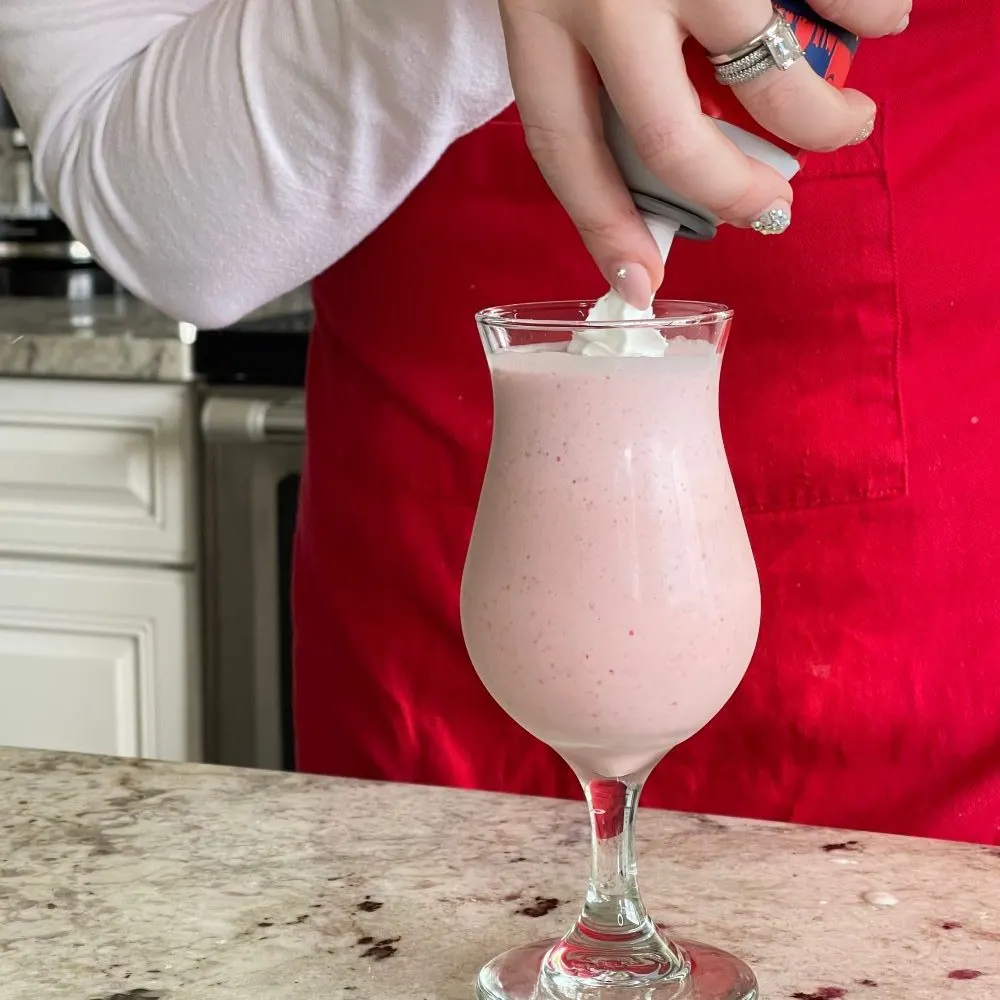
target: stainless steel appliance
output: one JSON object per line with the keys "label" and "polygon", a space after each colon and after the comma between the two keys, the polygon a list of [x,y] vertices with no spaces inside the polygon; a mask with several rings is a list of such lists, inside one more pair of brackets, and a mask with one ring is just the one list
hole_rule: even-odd
{"label": "stainless steel appliance", "polygon": [[294,723],[292,713],[291,563],[305,432],[303,384],[309,314],[275,315],[225,331],[199,331],[195,345],[195,366],[204,381],[201,422],[203,442],[203,562],[206,686],[206,752],[210,761],[232,765],[294,770]]}
{"label": "stainless steel appliance", "polygon": [[53,296],[83,299],[113,291],[116,283],[98,265],[88,248],[75,238],[63,222],[55,215],[34,180],[32,158],[24,134],[6,97],[0,91],[0,295]]}

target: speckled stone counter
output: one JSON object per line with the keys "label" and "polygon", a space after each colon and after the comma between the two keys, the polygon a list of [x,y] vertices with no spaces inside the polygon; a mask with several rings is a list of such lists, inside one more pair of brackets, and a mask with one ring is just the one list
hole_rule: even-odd
{"label": "speckled stone counter", "polygon": [[[175,321],[129,295],[122,293],[81,300],[33,298],[0,298],[0,376],[20,376],[107,379],[142,381],[187,381],[193,379],[192,360],[197,331],[193,325]],[[306,311],[311,308],[308,289],[303,287],[253,313],[250,318],[260,318],[269,314]]]}
{"label": "speckled stone counter", "polygon": [[[506,946],[562,931],[577,909],[585,868],[586,826],[581,805],[474,793],[61,755],[0,751],[0,998],[14,1000],[468,1000],[478,965]],[[1000,850],[647,812],[641,817],[641,873],[648,902],[680,932],[727,945],[753,962],[766,999],[993,1000],[1000,995]]]}

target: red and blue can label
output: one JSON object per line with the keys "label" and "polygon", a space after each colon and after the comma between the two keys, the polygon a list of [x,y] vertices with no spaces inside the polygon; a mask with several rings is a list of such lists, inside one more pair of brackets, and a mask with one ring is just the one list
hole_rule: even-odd
{"label": "red and blue can label", "polygon": [[781,11],[795,34],[812,69],[819,75],[838,88],[843,88],[859,42],[858,37],[838,26],[820,17],[805,3],[798,0],[781,0],[774,6]]}

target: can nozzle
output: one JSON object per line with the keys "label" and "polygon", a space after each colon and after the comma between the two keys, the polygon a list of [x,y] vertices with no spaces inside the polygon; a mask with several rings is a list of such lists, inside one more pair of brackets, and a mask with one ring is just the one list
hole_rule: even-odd
{"label": "can nozzle", "polygon": [[665,264],[669,254],[674,240],[680,228],[679,223],[673,219],[660,215],[656,215],[646,212],[640,212],[642,218],[658,246],[662,260]]}

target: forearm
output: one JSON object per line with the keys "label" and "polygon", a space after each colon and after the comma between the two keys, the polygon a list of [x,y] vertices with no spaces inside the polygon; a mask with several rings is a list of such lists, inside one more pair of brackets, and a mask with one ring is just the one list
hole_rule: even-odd
{"label": "forearm", "polygon": [[35,149],[42,184],[57,210],[106,267],[134,291],[176,315],[207,325],[226,322],[307,280],[344,254],[394,210],[455,138],[496,114],[510,100],[502,40],[491,0],[234,0],[89,0],[0,0],[0,65],[3,83]]}

